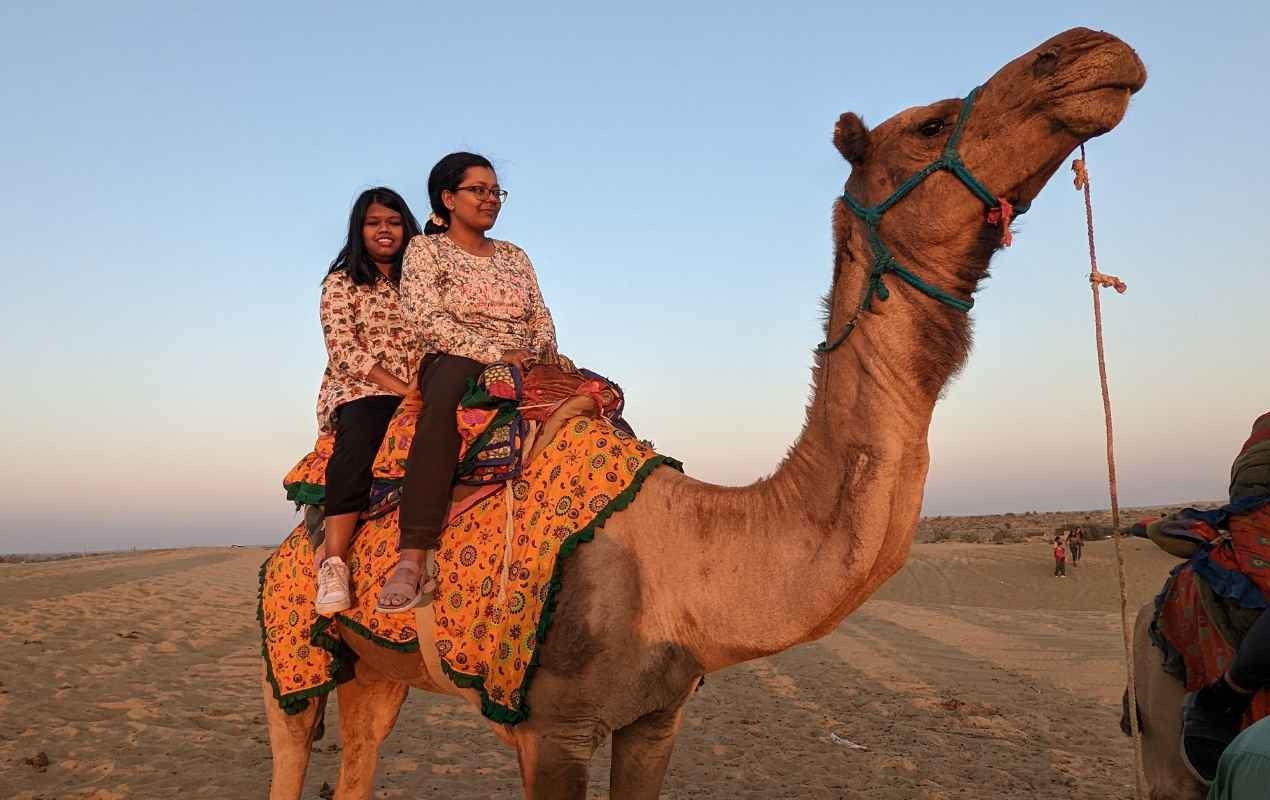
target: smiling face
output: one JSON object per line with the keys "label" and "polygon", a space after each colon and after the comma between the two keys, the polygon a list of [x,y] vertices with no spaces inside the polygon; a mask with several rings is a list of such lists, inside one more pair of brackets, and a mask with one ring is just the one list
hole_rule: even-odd
{"label": "smiling face", "polygon": [[[982,86],[957,146],[964,163],[990,192],[1018,206],[1030,202],[1071,152],[1083,141],[1111,130],[1124,116],[1131,94],[1141,88],[1147,78],[1144,66],[1131,47],[1107,33],[1075,28],[1057,36],[1006,65]],[[953,131],[964,100],[952,99],[902,111],[870,132],[855,114],[843,114],[835,130],[834,143],[854,168],[846,188],[865,205],[878,204],[915,173],[940,157]],[[931,176],[887,214],[883,230],[903,227],[917,237],[912,243],[920,247],[946,243],[960,231],[980,231],[984,205],[945,171]]]}
{"label": "smiling face", "polygon": [[451,226],[460,225],[482,234],[494,226],[502,206],[498,193],[500,189],[496,173],[487,167],[474,166],[466,169],[463,177],[455,190],[442,192],[442,201],[450,212]]}
{"label": "smiling face", "polygon": [[373,261],[378,265],[391,265],[404,244],[404,226],[401,214],[377,202],[372,202],[368,208],[362,227],[363,245]]}

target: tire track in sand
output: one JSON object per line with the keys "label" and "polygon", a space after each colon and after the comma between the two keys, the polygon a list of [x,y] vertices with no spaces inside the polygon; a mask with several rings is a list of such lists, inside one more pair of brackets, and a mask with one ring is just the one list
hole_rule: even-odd
{"label": "tire track in sand", "polygon": [[[140,554],[135,556],[113,557],[94,564],[95,559],[76,559],[27,565],[23,564],[7,565],[0,569],[0,607],[16,609],[28,603],[106,589],[118,584],[146,580],[240,557],[239,553],[256,551],[214,549],[190,555],[188,551],[177,551],[178,555],[168,554]],[[264,561],[265,553],[259,552],[258,561]]]}

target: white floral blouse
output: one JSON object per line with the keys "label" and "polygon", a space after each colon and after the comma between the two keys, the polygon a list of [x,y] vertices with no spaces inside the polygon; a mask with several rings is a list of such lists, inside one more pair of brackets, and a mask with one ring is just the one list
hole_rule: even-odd
{"label": "white floral blouse", "polygon": [[323,433],[333,430],[333,413],[340,405],[366,397],[392,394],[366,378],[376,364],[408,384],[414,379],[423,351],[413,326],[406,323],[400,308],[398,287],[390,280],[380,277],[371,285],[358,285],[343,271],[329,274],[323,283],[320,305],[320,317],[328,354],[328,361],[318,395],[317,414],[319,427]]}
{"label": "white floral blouse", "polygon": [[443,234],[413,237],[404,255],[400,291],[405,318],[429,351],[463,356],[485,364],[496,363],[504,352],[524,349],[536,354],[557,349],[553,320],[542,296],[531,261],[519,247],[506,241],[494,240],[495,254],[485,257],[469,254]]}

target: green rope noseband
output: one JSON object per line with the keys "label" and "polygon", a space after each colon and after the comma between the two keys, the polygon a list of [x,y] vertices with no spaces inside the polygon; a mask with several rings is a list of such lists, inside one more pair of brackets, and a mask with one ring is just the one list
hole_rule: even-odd
{"label": "green rope noseband", "polygon": [[845,206],[867,226],[869,242],[874,258],[857,310],[840,334],[831,341],[822,341],[816,348],[817,352],[824,353],[834,350],[855,330],[862,312],[870,310],[874,296],[884,302],[891,294],[884,281],[885,274],[893,274],[925,295],[964,313],[973,307],[974,299],[960,299],[929,283],[899,264],[880,236],[879,227],[883,214],[895,205],[924,180],[939,171],[950,171],[988,208],[990,217],[996,212],[1007,231],[1011,215],[1026,213],[1027,204],[1012,209],[1007,202],[991,193],[966,167],[956,148],[981,87],[977,87],[965,98],[955,127],[940,157],[909,178],[885,200],[872,207],[863,206],[844,190],[842,197]]}

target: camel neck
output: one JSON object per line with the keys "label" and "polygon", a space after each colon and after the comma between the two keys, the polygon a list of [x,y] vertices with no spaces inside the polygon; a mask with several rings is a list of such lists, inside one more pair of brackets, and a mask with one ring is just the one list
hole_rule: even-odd
{"label": "camel neck", "polygon": [[[939,390],[957,365],[945,355],[931,363],[926,333],[957,324],[952,315],[921,295],[896,291],[876,313],[870,313],[844,347],[822,356],[815,370],[815,391],[800,438],[772,477],[743,488],[712,487],[685,479],[677,483],[669,508],[681,508],[699,522],[699,538],[674,545],[678,585],[692,583],[701,587],[673,601],[685,603],[667,617],[693,621],[682,634],[707,671],[765,655],[826,635],[904,564],[919,515],[929,457],[925,440]],[[842,314],[867,274],[845,245],[840,249],[831,315]],[[910,373],[923,369],[934,371],[915,380]]]}

